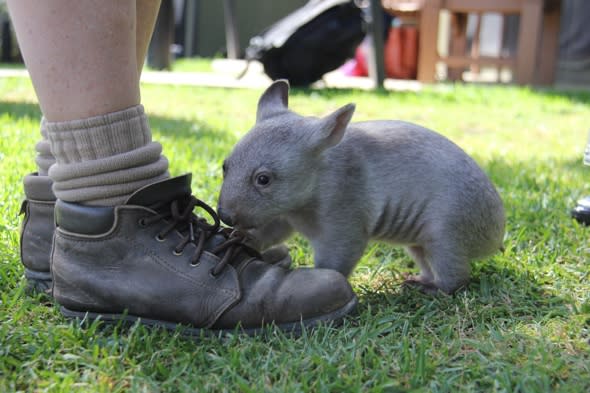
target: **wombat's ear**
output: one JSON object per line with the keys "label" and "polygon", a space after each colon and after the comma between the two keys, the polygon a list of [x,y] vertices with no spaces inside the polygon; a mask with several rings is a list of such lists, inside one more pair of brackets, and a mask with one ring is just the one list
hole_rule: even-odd
{"label": "wombat's ear", "polygon": [[340,142],[352,117],[355,110],[355,104],[350,103],[344,106],[327,116],[321,119],[321,123],[320,130],[315,133],[316,143],[319,148],[324,149],[334,146]]}
{"label": "wombat's ear", "polygon": [[269,117],[288,108],[288,98],[289,84],[287,80],[281,79],[272,83],[262,95],[259,100],[257,110],[257,116],[256,118],[257,122]]}

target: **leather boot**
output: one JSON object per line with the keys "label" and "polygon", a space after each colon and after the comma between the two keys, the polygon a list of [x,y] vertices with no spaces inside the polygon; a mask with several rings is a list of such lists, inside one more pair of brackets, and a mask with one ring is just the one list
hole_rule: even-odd
{"label": "leather boot", "polygon": [[[296,331],[303,326],[312,326],[322,321],[339,321],[356,307],[357,300],[345,277],[335,271],[305,268],[290,270],[262,261],[256,251],[246,247],[243,235],[222,226],[214,210],[190,194],[190,174],[148,185],[131,196],[125,204],[113,207],[92,207],[58,201],[55,210],[57,226],[52,255],[53,296],[60,305],[62,313],[68,317],[93,319],[100,318],[105,321],[140,321],[145,324],[174,328],[180,324],[185,326],[184,333],[199,334],[203,328],[215,331],[233,330],[239,327],[249,333],[254,333],[267,324],[274,324],[283,329]],[[194,214],[195,207],[201,209],[214,220],[212,224]]]}
{"label": "leather boot", "polygon": [[[52,190],[52,180],[47,176],[40,176],[36,173],[32,173],[25,176],[23,180],[24,190],[26,199],[22,203],[20,213],[24,218],[21,226],[20,237],[20,249],[21,261],[24,267],[27,284],[27,291],[32,294],[41,293],[50,294],[51,283],[50,266],[49,261],[55,225],[54,220],[54,210],[56,198]],[[265,262],[276,264],[285,268],[289,268],[292,262],[287,246],[280,245],[266,251],[262,254],[262,258]]]}
{"label": "leather boot", "polygon": [[31,173],[23,179],[24,190],[26,198],[23,202],[21,208],[21,214],[25,214],[21,228],[20,239],[20,249],[21,261],[24,266],[27,282],[27,289],[32,292],[42,292],[47,293],[51,285],[51,280],[49,259],[54,231],[54,208],[56,199],[52,189],[52,181],[46,176],[39,176],[35,173]]}

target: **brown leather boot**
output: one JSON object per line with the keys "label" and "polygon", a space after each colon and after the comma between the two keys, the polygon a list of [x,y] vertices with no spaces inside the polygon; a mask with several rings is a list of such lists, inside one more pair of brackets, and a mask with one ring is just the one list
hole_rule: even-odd
{"label": "brown leather boot", "polygon": [[[213,209],[191,195],[190,174],[152,184],[134,193],[124,205],[113,207],[90,207],[58,201],[55,210],[57,226],[52,256],[53,294],[65,316],[110,321],[140,321],[145,324],[174,328],[180,324],[185,325],[187,334],[199,334],[203,328],[215,331],[234,330],[237,326],[249,333],[253,333],[271,322],[285,330],[297,330],[304,326],[313,326],[322,321],[339,321],[356,307],[357,300],[345,277],[334,271],[306,268],[290,270],[261,261],[257,252],[244,245],[244,237],[228,228],[221,228],[218,217]],[[193,213],[194,208],[201,208],[214,219],[211,225]]]}
{"label": "brown leather boot", "polygon": [[23,202],[21,208],[21,214],[25,214],[21,228],[20,239],[20,249],[21,261],[24,266],[29,292],[48,292],[51,286],[51,278],[49,265],[49,260],[55,226],[54,221],[54,208],[56,199],[52,189],[52,181],[46,176],[39,176],[35,173],[31,173],[23,179],[24,190],[26,198]]}
{"label": "brown leather boot", "polygon": [[[51,282],[50,266],[49,262],[53,236],[55,228],[54,217],[54,210],[56,198],[52,190],[52,180],[47,176],[40,176],[36,173],[32,173],[25,176],[23,180],[25,199],[22,204],[20,214],[24,216],[20,233],[20,248],[21,262],[24,267],[27,284],[27,291],[32,294],[41,293],[50,294]],[[272,248],[262,253],[262,259],[269,263],[276,264],[288,269],[292,263],[287,246],[281,245]]]}

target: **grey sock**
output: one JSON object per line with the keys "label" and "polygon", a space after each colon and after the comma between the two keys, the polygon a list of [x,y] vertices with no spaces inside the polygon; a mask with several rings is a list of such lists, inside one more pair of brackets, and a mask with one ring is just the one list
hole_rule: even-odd
{"label": "grey sock", "polygon": [[50,147],[50,143],[47,137],[46,124],[46,120],[43,118],[40,125],[42,138],[36,145],[35,148],[37,155],[35,159],[37,166],[37,171],[39,175],[44,176],[48,176],[48,171],[51,165],[55,164],[55,158],[51,152]]}
{"label": "grey sock", "polygon": [[116,205],[124,203],[133,192],[146,185],[169,177],[167,159],[161,155],[162,149],[160,144],[151,140],[151,132],[143,106],[139,105],[125,110],[91,118],[64,122],[45,122],[47,133],[56,162],[49,170],[49,175],[54,182],[53,190],[57,198],[67,201],[92,205]]}

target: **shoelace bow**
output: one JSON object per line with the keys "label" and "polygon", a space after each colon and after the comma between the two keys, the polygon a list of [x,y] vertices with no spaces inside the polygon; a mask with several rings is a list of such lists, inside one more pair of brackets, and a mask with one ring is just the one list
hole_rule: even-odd
{"label": "shoelace bow", "polygon": [[[161,230],[156,236],[158,240],[164,240],[166,236],[174,230],[179,231],[184,237],[174,250],[175,255],[181,255],[189,243],[195,244],[196,249],[190,260],[191,265],[196,266],[202,254],[205,250],[205,244],[211,237],[217,234],[224,236],[226,240],[208,251],[216,255],[224,251],[223,257],[209,272],[214,276],[218,276],[240,250],[246,247],[249,251],[254,251],[244,243],[246,237],[243,233],[229,228],[221,228],[221,223],[216,211],[204,202],[191,195],[187,202],[179,200],[171,201],[169,210],[142,219],[141,224],[146,226],[164,220],[169,221],[168,225]],[[209,224],[206,219],[199,217],[192,212],[196,206],[205,210],[214,220],[214,224]],[[163,206],[154,206],[156,211]]]}

